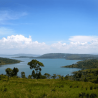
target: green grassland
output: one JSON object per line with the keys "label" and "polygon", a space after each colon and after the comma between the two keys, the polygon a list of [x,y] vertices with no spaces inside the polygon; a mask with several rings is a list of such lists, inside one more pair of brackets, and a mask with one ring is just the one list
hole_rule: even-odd
{"label": "green grassland", "polygon": [[63,79],[64,80],[58,79],[31,79],[21,78],[11,77],[8,82],[7,77],[8,76],[2,75],[1,75],[2,77],[0,81],[0,98],[98,98],[98,84],[92,83],[90,82],[76,81],[67,80]]}

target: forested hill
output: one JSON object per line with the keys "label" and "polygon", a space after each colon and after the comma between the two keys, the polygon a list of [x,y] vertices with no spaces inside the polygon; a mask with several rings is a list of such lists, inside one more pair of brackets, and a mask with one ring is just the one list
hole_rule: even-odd
{"label": "forested hill", "polygon": [[98,59],[98,55],[86,54],[76,54],[62,53],[47,53],[49,54],[45,54],[38,57],[36,58],[64,58],[70,60],[80,60],[93,59]]}
{"label": "forested hill", "polygon": [[38,57],[39,58],[64,58],[69,54],[63,53],[47,53],[49,54],[44,54]]}
{"label": "forested hill", "polygon": [[69,68],[78,68],[87,69],[94,68],[98,68],[98,60],[96,59],[90,59],[88,60],[80,61],[75,64],[70,65],[66,66],[62,66],[62,67]]}
{"label": "forested hill", "polygon": [[0,65],[10,64],[19,63],[22,61],[12,59],[6,58],[1,58],[0,56]]}

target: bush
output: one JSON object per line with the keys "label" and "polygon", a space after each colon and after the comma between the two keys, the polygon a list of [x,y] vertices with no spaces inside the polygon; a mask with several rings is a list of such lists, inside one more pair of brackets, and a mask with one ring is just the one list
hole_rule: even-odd
{"label": "bush", "polygon": [[91,86],[90,89],[91,90],[94,88]]}
{"label": "bush", "polygon": [[43,75],[42,74],[40,78],[42,79],[46,79],[47,77]]}
{"label": "bush", "polygon": [[85,77],[84,82],[88,82],[87,77],[86,79]]}
{"label": "bush", "polygon": [[32,79],[32,75],[30,75],[29,74],[28,79]]}

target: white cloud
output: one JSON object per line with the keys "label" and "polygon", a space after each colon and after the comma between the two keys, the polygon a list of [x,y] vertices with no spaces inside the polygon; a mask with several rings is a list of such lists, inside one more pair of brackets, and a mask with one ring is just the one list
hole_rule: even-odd
{"label": "white cloud", "polygon": [[65,47],[63,46],[66,46],[66,43],[65,43],[57,42],[59,43],[54,43],[50,46],[53,48],[59,49],[59,50]]}
{"label": "white cloud", "polygon": [[22,54],[23,52],[26,53],[24,52],[29,53],[33,53],[38,52],[39,54],[39,50],[41,52],[47,50],[45,49],[49,49],[49,46],[47,45],[43,42],[44,43],[40,43],[37,41],[32,41],[32,39],[30,35],[28,38],[22,35],[10,35],[12,36],[8,36],[6,39],[5,37],[0,40],[0,49],[3,50],[1,51],[5,53],[5,52],[9,50],[11,54],[12,52],[16,53],[16,50],[19,54],[22,50]]}
{"label": "white cloud", "polygon": [[[51,44],[52,45],[48,45],[44,42],[41,43],[37,41],[33,41],[31,37],[32,36],[26,37],[22,35],[10,35],[12,36],[8,36],[6,39],[5,37],[0,40],[0,50],[1,50],[0,52],[3,53],[10,53],[8,54],[12,53],[16,54],[17,53],[26,53],[39,54],[50,53],[50,52],[54,53],[52,52],[57,53],[55,52],[64,53],[98,53],[98,37],[96,36],[79,36],[79,39],[78,36],[74,36],[70,38],[69,39],[70,43],[68,44],[64,42],[59,41],[59,42]],[[84,41],[83,39],[84,37]]]}
{"label": "white cloud", "polygon": [[72,47],[75,52],[80,53],[98,53],[98,36],[71,36],[73,37],[69,38],[71,47]]}
{"label": "white cloud", "polygon": [[87,42],[98,41],[98,36],[70,36],[72,37],[68,39],[72,42]]}

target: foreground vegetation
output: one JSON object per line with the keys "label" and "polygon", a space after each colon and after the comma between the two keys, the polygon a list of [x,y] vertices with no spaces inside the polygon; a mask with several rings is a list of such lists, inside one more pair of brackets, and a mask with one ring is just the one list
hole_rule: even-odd
{"label": "foreground vegetation", "polygon": [[3,75],[2,76],[1,74],[2,78],[0,81],[0,98],[98,98],[98,84],[95,84],[90,82],[74,81],[59,79],[33,79],[19,78],[11,77],[9,81],[7,80],[7,76]]}
{"label": "foreground vegetation", "polygon": [[[41,68],[39,67],[44,67],[43,63],[40,62],[36,60],[31,60],[28,64],[30,67],[30,69],[33,69],[32,74],[28,76],[28,78],[25,77],[25,72],[21,72],[21,78],[17,76],[17,72],[19,72],[19,69],[14,67],[13,69],[7,68],[6,70],[5,68],[6,74],[7,75],[0,75],[0,98],[98,98],[98,75],[97,60],[91,60],[81,61],[78,63],[77,63],[80,67],[82,64],[82,67],[85,66],[85,68],[90,67],[90,69],[86,69],[74,72],[72,76],[66,75],[65,77],[60,75],[53,74],[53,76],[49,75],[51,74],[45,73],[43,76],[41,73]],[[51,77],[52,79],[49,78]]]}

